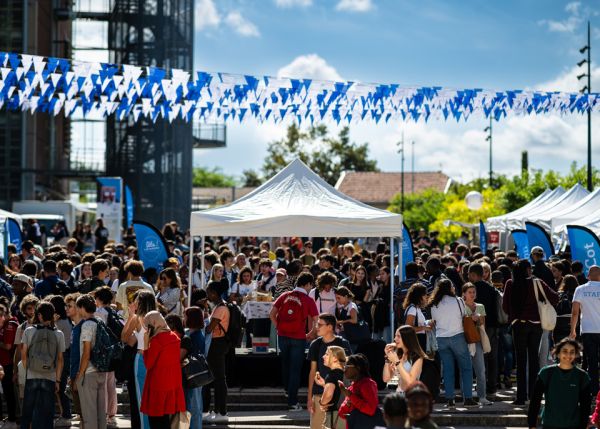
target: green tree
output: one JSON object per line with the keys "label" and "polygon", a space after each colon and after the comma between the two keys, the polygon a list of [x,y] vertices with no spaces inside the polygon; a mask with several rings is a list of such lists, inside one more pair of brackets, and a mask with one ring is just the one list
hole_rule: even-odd
{"label": "green tree", "polygon": [[231,187],[236,185],[235,177],[227,175],[222,172],[221,168],[217,167],[210,168],[206,167],[197,167],[193,169],[193,187]]}
{"label": "green tree", "polygon": [[269,143],[262,169],[265,177],[270,178],[296,158],[301,160],[331,185],[335,184],[343,171],[378,171],[376,160],[368,159],[368,143],[358,144],[350,141],[348,127],[344,127],[337,137],[331,137],[328,133],[327,127],[322,124],[302,130],[295,124],[288,127],[286,137],[280,140]]}
{"label": "green tree", "polygon": [[[405,195],[404,214],[403,212],[404,221],[409,228],[421,229],[420,228],[428,229],[430,224],[436,220],[438,214],[442,208],[447,196],[442,192],[432,189],[427,189],[420,193]],[[401,213],[401,194],[396,194],[390,202],[388,210],[397,213]]]}
{"label": "green tree", "polygon": [[242,172],[241,182],[243,187],[256,187],[260,186],[263,182],[263,178],[261,178],[258,172],[252,169],[247,169]]}

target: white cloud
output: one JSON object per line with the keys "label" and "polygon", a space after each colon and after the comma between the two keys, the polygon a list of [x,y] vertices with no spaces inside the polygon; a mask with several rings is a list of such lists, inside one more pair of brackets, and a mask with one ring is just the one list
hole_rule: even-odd
{"label": "white cloud", "polygon": [[[577,79],[577,76],[587,72],[587,64],[582,67],[573,66],[570,70],[566,70],[554,79],[537,85],[535,86],[535,90],[573,92],[577,92],[587,84],[587,77],[580,80]],[[600,87],[600,66],[598,67],[593,67],[591,71],[592,79],[591,85],[593,90]]]}
{"label": "white cloud", "polygon": [[582,11],[581,3],[577,1],[568,3],[565,7],[565,11],[569,14],[564,20],[542,20],[538,22],[542,25],[546,25],[549,31],[564,33],[573,33],[577,30],[582,30],[583,32],[582,24],[584,20],[584,16],[590,13],[588,10]]}
{"label": "white cloud", "polygon": [[259,37],[260,33],[256,25],[251,22],[247,18],[243,17],[239,11],[233,11],[229,12],[225,19],[226,24],[235,31],[239,34],[246,37]]}
{"label": "white cloud", "polygon": [[339,0],[336,6],[336,9],[341,11],[358,12],[365,12],[370,11],[373,7],[372,0]]}
{"label": "white cloud", "polygon": [[308,7],[312,5],[313,4],[313,0],[275,0],[275,3],[277,7],[285,8],[298,7]]}
{"label": "white cloud", "polygon": [[292,62],[279,69],[277,73],[277,77],[300,78],[307,78],[325,80],[341,81],[344,80],[340,75],[335,68],[330,65],[322,58],[316,54],[309,54],[296,57]]}
{"label": "white cloud", "polygon": [[221,18],[218,12],[213,0],[196,0],[195,17],[195,25],[196,29],[200,31],[209,28],[217,28],[221,22]]}

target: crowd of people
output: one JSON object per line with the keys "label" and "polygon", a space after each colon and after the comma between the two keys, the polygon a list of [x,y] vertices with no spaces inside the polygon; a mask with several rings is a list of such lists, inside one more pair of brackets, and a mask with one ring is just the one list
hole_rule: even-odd
{"label": "crowd of people", "polygon": [[[19,251],[10,244],[6,264],[0,264],[0,359],[3,395],[7,417],[4,427],[41,428],[70,425],[76,414],[86,429],[114,426],[117,412],[117,383],[121,383],[129,395],[132,428],[170,428],[174,420],[189,418],[190,428],[227,421],[227,367],[235,364],[235,347],[250,345],[254,324],[245,320],[240,307],[243,301],[259,294],[274,298],[270,318],[280,352],[283,383],[290,413],[304,409],[298,394],[303,366],[308,359],[309,370],[306,406],[311,416],[311,428],[432,427],[431,413],[434,401],[443,401],[448,409],[489,406],[496,398],[497,389],[511,389],[516,381],[515,407],[529,406],[529,427],[536,426],[542,398],[546,400],[541,423],[547,427],[585,427],[590,419],[592,401],[598,393],[600,330],[600,267],[590,267],[586,278],[582,262],[570,260],[569,253],[547,258],[540,247],[533,247],[530,260],[519,259],[514,251],[483,250],[464,241],[442,246],[434,234],[414,233],[415,259],[404,266],[404,281],[385,241],[371,245],[346,239],[280,238],[272,250],[271,241],[229,237],[207,238],[205,249],[189,258],[186,236],[171,222],[162,229],[169,238],[169,255],[161,270],[144,267],[131,236],[126,243],[113,243],[101,232],[91,248],[78,236],[79,226],[70,237],[45,248],[27,239]],[[186,375],[193,360],[206,362],[211,374],[209,383],[197,386]],[[379,404],[380,383],[394,385],[396,391]],[[557,323],[548,325],[548,311],[555,310]],[[192,294],[187,296],[187,279],[192,278]],[[600,413],[595,411],[591,418],[596,424]],[[390,323],[390,311],[395,315],[394,327]],[[55,420],[55,405],[61,413]]]}

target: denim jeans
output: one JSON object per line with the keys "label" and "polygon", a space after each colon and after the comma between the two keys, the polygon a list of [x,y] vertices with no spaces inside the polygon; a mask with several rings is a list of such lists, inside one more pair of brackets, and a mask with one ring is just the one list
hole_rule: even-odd
{"label": "denim jeans", "polygon": [[447,400],[454,400],[454,391],[455,379],[454,366],[455,360],[458,365],[460,373],[461,383],[463,396],[466,400],[472,398],[473,370],[471,359],[466,341],[463,333],[450,337],[438,337],[438,350],[442,363],[442,373],[444,381],[445,395]]}
{"label": "denim jeans", "polygon": [[587,370],[591,380],[590,386],[593,399],[596,395],[599,389],[599,384],[598,380],[599,376],[599,363],[600,341],[600,334],[596,333],[583,333],[581,337],[583,345],[583,360],[587,366]]}
{"label": "denim jeans", "polygon": [[539,368],[539,351],[542,334],[542,329],[540,323],[522,322],[517,321],[513,325],[513,336],[516,355],[517,371],[517,401],[525,401],[532,396]]}
{"label": "denim jeans", "polygon": [[302,367],[305,357],[304,350],[305,352],[306,341],[303,339],[296,339],[280,336],[278,338],[281,355],[282,372],[282,376],[284,387],[287,391],[288,395],[288,405],[291,406],[298,404],[298,390],[300,386],[300,382]]}
{"label": "denim jeans", "polygon": [[511,332],[511,325],[504,325],[499,328],[498,341],[499,345],[498,350],[498,357],[499,365],[502,369],[502,374],[507,378],[511,377],[512,370],[514,363],[514,351],[513,338]]}
{"label": "denim jeans", "polygon": [[476,352],[472,359],[473,368],[477,379],[477,388],[476,386],[477,394],[479,399],[486,398],[486,373],[485,358],[481,341],[475,344],[476,348]]}
{"label": "denim jeans", "polygon": [[499,340],[498,338],[499,328],[495,327],[487,327],[486,325],[485,330],[490,342],[491,350],[490,352],[484,355],[485,366],[487,377],[487,393],[491,394],[495,394],[497,390],[498,374],[498,344]]}
{"label": "denim jeans", "polygon": [[26,380],[22,414],[21,419],[21,429],[29,429],[31,427],[37,429],[54,429],[55,397],[55,382],[50,380],[42,379],[29,379]]}
{"label": "denim jeans", "polygon": [[539,367],[542,368],[553,363],[549,356],[550,346],[550,342],[552,331],[543,330],[539,348]]}
{"label": "denim jeans", "polygon": [[190,429],[202,429],[202,417],[203,409],[202,390],[202,386],[194,389],[184,389],[185,398],[186,404],[186,410],[191,413],[190,425]]}
{"label": "denim jeans", "polygon": [[[72,419],[71,408],[71,400],[66,396],[65,391],[70,370],[69,365],[64,365],[62,370],[60,383],[59,394],[61,404],[62,408],[62,417],[68,419]],[[70,362],[70,348],[65,350],[63,354],[63,362]]]}

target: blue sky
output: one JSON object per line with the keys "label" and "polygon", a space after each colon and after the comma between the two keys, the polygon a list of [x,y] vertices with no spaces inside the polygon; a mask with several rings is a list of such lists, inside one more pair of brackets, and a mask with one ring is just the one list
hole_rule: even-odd
{"label": "blue sky", "polygon": [[[578,86],[576,75],[581,71],[574,65],[581,57],[577,49],[584,45],[587,18],[591,20],[593,29],[592,46],[600,46],[600,2],[573,2],[537,0],[510,1],[368,0],[196,0],[195,66],[197,70],[409,84],[436,85],[464,88],[518,89],[523,88],[576,91]],[[371,154],[385,171],[398,171],[400,161],[395,145],[404,130],[407,141],[415,141],[416,170],[441,170],[460,181],[487,175],[487,147],[483,130],[487,121],[474,117],[467,122],[398,123],[383,125],[365,123],[351,128],[351,136],[357,142],[370,142]],[[585,162],[586,122],[584,117],[547,116],[531,118],[510,117],[494,125],[494,164],[497,171],[507,174],[519,171],[521,150],[529,150],[530,164],[536,168],[567,170],[572,161]],[[228,145],[226,149],[196,151],[194,158],[195,166],[220,167],[229,174],[239,174],[246,168],[259,169],[266,152],[266,143],[283,136],[285,125],[249,123],[228,126]],[[594,70],[592,87],[600,90],[600,71]],[[600,140],[600,123],[597,119],[594,133]],[[593,49],[592,65],[600,58]],[[600,160],[600,150],[593,150],[595,159]]]}

